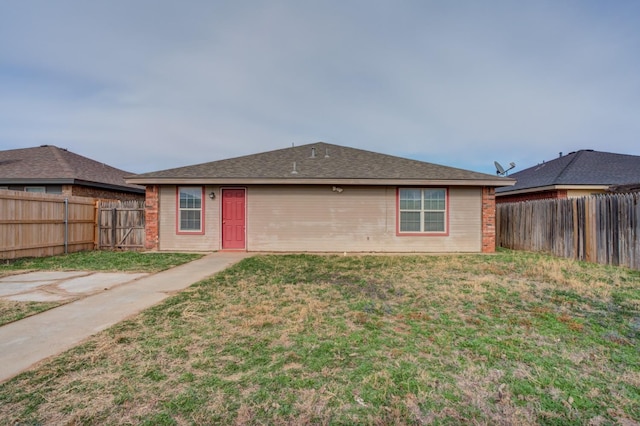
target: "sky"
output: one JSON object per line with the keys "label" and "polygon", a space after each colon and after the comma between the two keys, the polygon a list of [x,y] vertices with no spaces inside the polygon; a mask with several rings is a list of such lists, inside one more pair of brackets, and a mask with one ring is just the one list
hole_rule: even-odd
{"label": "sky", "polygon": [[52,145],[137,174],[234,157],[320,141],[493,174],[495,160],[505,166],[514,161],[517,171],[583,148],[640,156],[640,1],[549,0],[524,1],[428,0],[281,0],[170,0],[8,0],[0,2],[0,150]]}

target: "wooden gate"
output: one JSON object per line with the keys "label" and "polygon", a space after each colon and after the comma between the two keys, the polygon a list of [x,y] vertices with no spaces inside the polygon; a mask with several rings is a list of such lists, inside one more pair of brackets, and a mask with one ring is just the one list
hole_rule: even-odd
{"label": "wooden gate", "polygon": [[145,212],[144,201],[131,200],[127,201],[102,201],[98,203],[98,213],[97,217],[98,225],[98,249],[140,249],[144,248],[145,240]]}

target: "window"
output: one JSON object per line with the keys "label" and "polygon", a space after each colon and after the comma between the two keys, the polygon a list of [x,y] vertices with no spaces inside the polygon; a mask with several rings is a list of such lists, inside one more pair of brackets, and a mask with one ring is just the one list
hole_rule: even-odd
{"label": "window", "polygon": [[37,186],[27,186],[26,188],[25,186],[25,191],[28,192],[40,193],[44,193],[46,192],[46,188],[45,187]]}
{"label": "window", "polygon": [[399,201],[399,233],[439,233],[443,234],[447,232],[447,190],[444,188],[401,188],[399,191],[398,203]]}
{"label": "window", "polygon": [[203,189],[199,187],[180,187],[178,190],[178,232],[193,232],[197,233],[202,231]]}

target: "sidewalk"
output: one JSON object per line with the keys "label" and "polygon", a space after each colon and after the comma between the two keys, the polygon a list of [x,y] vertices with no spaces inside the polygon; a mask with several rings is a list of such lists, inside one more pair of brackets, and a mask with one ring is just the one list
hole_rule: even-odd
{"label": "sidewalk", "polygon": [[214,253],[197,260],[114,288],[109,290],[0,327],[0,382],[6,381],[40,361],[69,349],[91,336],[147,308],[157,304],[171,295],[236,263],[251,255],[244,252],[236,253]]}

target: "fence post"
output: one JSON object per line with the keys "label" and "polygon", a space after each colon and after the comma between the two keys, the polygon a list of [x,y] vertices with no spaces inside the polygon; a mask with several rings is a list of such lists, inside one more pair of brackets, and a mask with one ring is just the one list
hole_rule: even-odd
{"label": "fence post", "polygon": [[94,226],[94,242],[95,250],[99,250],[101,243],[101,235],[100,206],[100,201],[95,199],[94,210],[94,221],[95,225]]}
{"label": "fence post", "polygon": [[64,201],[64,254],[68,254],[68,233],[69,213],[69,202],[68,198],[65,198]]}
{"label": "fence post", "polygon": [[115,248],[117,236],[117,219],[118,217],[117,208],[114,207],[112,211],[112,234],[111,249]]}

